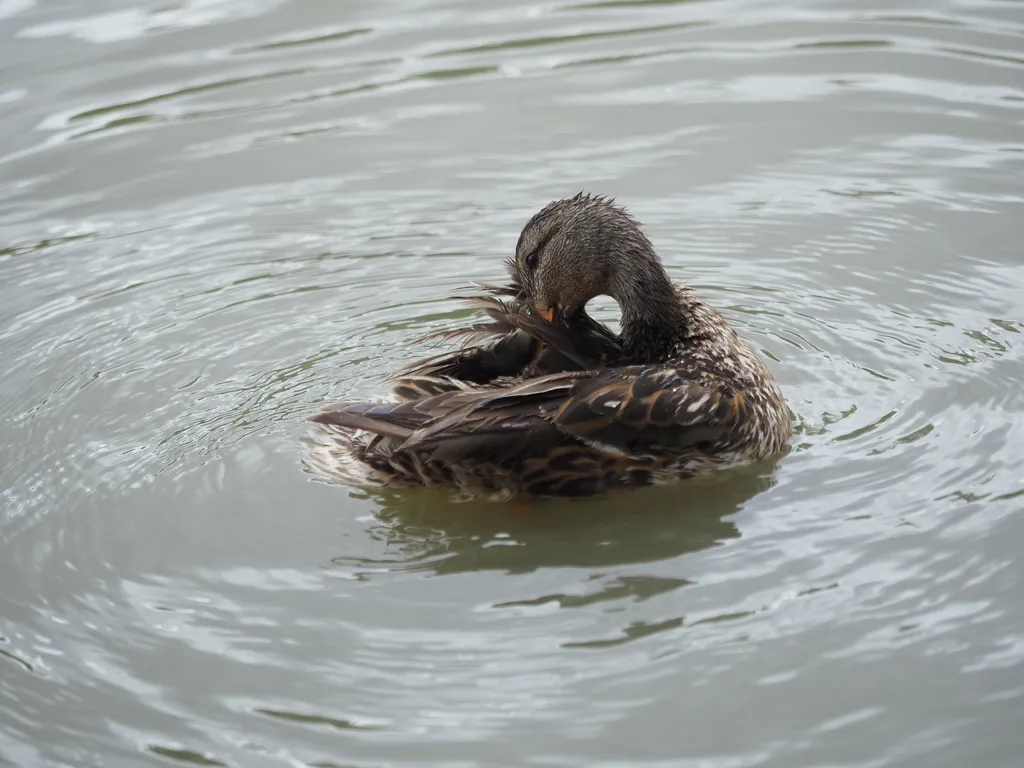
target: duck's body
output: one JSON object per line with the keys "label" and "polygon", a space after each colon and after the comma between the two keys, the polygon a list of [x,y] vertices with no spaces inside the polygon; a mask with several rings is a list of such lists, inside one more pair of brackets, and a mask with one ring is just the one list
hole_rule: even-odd
{"label": "duck's body", "polygon": [[[528,223],[511,267],[512,284],[470,301],[489,315],[491,322],[442,335],[467,339],[462,349],[415,363],[396,374],[390,403],[334,403],[310,418],[324,427],[311,460],[323,472],[353,484],[395,487],[442,486],[474,496],[584,496],[611,490],[675,481],[718,468],[759,460],[782,451],[791,434],[790,416],[780,389],[764,363],[719,314],[687,287],[670,283],[649,243],[625,212],[601,198],[579,196],[549,205]],[[622,333],[617,336],[585,314],[584,303],[601,292],[614,296],[622,308]],[[547,253],[551,267],[546,273],[539,268],[537,255]],[[588,248],[579,227],[598,232]]]}

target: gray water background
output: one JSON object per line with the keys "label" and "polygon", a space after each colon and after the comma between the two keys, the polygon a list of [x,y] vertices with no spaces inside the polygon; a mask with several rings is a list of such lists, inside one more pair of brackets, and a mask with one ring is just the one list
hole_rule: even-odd
{"label": "gray water background", "polygon": [[[1024,758],[1024,437],[1024,4],[1013,0],[735,0],[563,2],[196,0],[173,2],[0,0],[0,763],[15,766],[1019,766]],[[643,222],[674,278],[691,283],[767,355],[796,415],[792,452],[778,461],[686,485],[520,513],[501,505],[451,505],[442,493],[381,494],[322,484],[303,468],[304,415],[326,400],[379,395],[382,374],[422,353],[410,340],[466,321],[452,294],[471,279],[498,280],[522,224],[544,202],[585,189],[617,196]]]}

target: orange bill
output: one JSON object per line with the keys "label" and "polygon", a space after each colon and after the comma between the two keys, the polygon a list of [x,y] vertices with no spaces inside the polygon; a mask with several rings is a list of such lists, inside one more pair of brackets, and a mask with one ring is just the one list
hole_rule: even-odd
{"label": "orange bill", "polygon": [[[556,312],[556,307],[552,307],[545,309],[534,307],[537,314],[549,322],[553,322]],[[537,362],[547,345],[539,340],[538,343],[537,348],[532,358],[532,362]]]}

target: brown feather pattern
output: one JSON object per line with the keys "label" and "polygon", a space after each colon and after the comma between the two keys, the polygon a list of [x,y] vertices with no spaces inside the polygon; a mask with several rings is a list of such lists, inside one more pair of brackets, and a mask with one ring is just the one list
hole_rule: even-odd
{"label": "brown feather pattern", "polygon": [[[332,403],[308,419],[323,426],[310,460],[323,473],[351,483],[394,487],[441,486],[473,496],[583,496],[619,489],[675,481],[721,467],[759,460],[782,451],[791,435],[790,417],[782,395],[768,368],[717,312],[683,285],[669,287],[677,322],[657,341],[664,350],[659,360],[647,360],[635,337],[617,336],[582,310],[550,322],[535,314],[517,262],[512,262],[509,285],[477,285],[483,294],[466,299],[487,320],[427,337],[426,341],[462,341],[457,349],[412,363],[392,375],[392,399],[384,403]],[[622,300],[625,327],[628,308]]]}

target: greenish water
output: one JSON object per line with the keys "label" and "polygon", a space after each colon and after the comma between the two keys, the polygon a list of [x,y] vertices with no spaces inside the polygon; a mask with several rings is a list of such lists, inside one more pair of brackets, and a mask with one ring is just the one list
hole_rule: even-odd
{"label": "greenish water", "polygon": [[[1018,766],[1024,713],[1024,441],[1024,4],[996,0],[859,0],[500,3],[424,0],[334,4],[303,0],[190,0],[174,3],[0,1],[0,765],[79,766]],[[497,280],[524,221],[546,201],[583,189],[617,196],[643,222],[674,277],[694,285],[767,355],[798,419],[790,455],[680,487],[547,507],[530,516],[501,505],[452,505],[439,493],[380,494],[323,484],[303,469],[304,416],[323,401],[381,393],[380,375],[423,352],[406,342],[465,319],[451,294],[472,279]]]}

